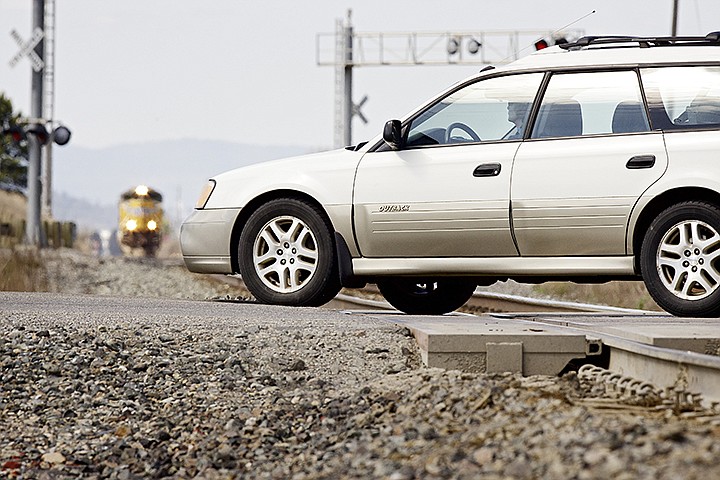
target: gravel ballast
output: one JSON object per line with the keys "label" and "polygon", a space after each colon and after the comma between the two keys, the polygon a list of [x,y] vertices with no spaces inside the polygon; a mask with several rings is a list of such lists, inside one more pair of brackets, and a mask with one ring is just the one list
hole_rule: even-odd
{"label": "gravel ballast", "polygon": [[597,396],[601,390],[572,373],[561,377],[472,374],[421,367],[414,340],[405,329],[366,315],[348,315],[325,309],[271,307],[247,302],[206,302],[206,297],[235,297],[242,293],[164,262],[117,258],[99,259],[68,250],[44,253],[51,294],[0,293],[0,423],[0,478],[298,478],[386,478],[390,479],[439,478],[618,478],[623,479],[720,478],[720,421],[710,412],[683,413],[655,405],[643,406]]}

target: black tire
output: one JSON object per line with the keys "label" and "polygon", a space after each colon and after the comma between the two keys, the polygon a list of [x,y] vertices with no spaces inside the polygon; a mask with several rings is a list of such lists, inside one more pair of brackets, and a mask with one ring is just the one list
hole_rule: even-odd
{"label": "black tire", "polygon": [[268,202],[260,207],[251,215],[241,233],[238,244],[238,257],[241,274],[247,287],[257,300],[263,303],[292,306],[320,306],[331,300],[340,290],[340,286],[334,240],[329,222],[319,208],[302,200],[287,198],[280,198]]}
{"label": "black tire", "polygon": [[476,284],[463,279],[444,278],[435,279],[389,278],[377,281],[378,288],[388,302],[397,309],[408,314],[423,315],[439,315],[451,312],[459,308],[469,300],[476,288]]}
{"label": "black tire", "polygon": [[640,253],[640,263],[642,276],[650,294],[661,308],[676,316],[689,317],[717,317],[720,313],[720,209],[715,205],[700,201],[688,201],[671,206],[659,214],[651,224],[644,238]]}

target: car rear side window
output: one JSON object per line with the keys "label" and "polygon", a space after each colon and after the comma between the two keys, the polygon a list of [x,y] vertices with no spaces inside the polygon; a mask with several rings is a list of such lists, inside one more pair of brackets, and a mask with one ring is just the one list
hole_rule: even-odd
{"label": "car rear side window", "polygon": [[641,70],[641,75],[646,92],[650,102],[653,125],[664,130],[672,130],[700,128],[715,128],[720,127],[720,67],[710,66],[685,66],[681,67],[650,68]]}
{"label": "car rear side window", "polygon": [[640,90],[637,75],[634,71],[615,71],[613,72],[589,72],[554,74],[551,78],[543,98],[533,129],[532,138],[572,137],[587,135],[632,133],[649,131],[649,125]]}

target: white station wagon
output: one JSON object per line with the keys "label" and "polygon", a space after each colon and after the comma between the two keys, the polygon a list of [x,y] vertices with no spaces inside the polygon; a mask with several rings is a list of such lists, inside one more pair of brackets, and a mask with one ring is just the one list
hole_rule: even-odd
{"label": "white station wagon", "polygon": [[331,300],[341,288],[375,283],[392,306],[411,314],[442,314],[463,306],[477,286],[511,278],[521,282],[643,280],[658,305],[679,316],[720,316],[720,34],[703,37],[585,37],[574,43],[544,49],[501,68],[489,68],[457,84],[402,119],[387,122],[383,134],[366,143],[336,151],[252,165],[218,175],[211,179],[181,231],[182,250],[188,270],[204,273],[240,273],[250,291],[263,303],[316,307]]}

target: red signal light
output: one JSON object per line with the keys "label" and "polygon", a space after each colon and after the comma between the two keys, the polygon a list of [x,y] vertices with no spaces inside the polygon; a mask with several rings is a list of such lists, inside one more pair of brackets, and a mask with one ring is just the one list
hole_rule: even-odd
{"label": "red signal light", "polygon": [[8,134],[13,142],[18,143],[26,139],[25,131],[21,126],[14,125],[4,130],[0,130],[0,134]]}
{"label": "red signal light", "polygon": [[534,44],[535,49],[537,50],[541,50],[547,48],[549,45],[547,41],[543,39],[536,41]]}
{"label": "red signal light", "polygon": [[9,132],[11,137],[14,142],[19,142],[23,140],[25,136],[21,129],[14,129]]}
{"label": "red signal light", "polygon": [[27,133],[31,133],[35,135],[40,145],[45,145],[48,141],[50,136],[47,130],[43,125],[39,124],[34,124],[27,129]]}

